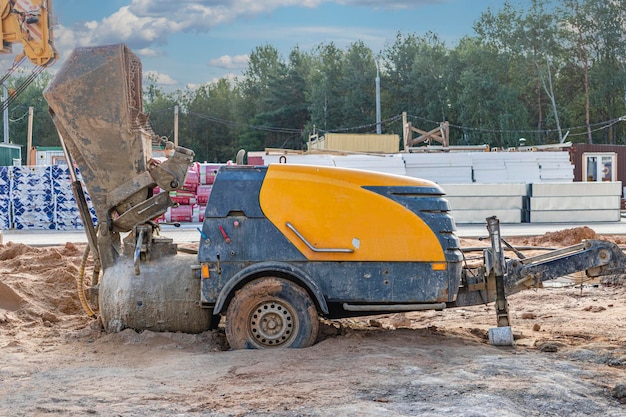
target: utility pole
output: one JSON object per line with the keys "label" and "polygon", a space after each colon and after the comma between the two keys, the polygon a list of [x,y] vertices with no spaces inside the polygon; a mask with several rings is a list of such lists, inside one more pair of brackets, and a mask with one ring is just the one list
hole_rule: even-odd
{"label": "utility pole", "polygon": [[174,109],[175,112],[174,117],[174,144],[177,148],[178,144],[178,128],[179,112],[179,108],[177,104]]}
{"label": "utility pole", "polygon": [[376,86],[376,128],[377,134],[382,134],[381,117],[381,113],[380,90],[380,84],[379,65],[377,60],[375,60],[376,68],[376,80],[375,78]]}
{"label": "utility pole", "polygon": [[[5,108],[3,114],[3,126],[4,128],[3,133],[4,143],[9,143],[9,139],[8,112],[9,111],[8,106],[5,106]],[[7,103],[8,97],[8,90],[5,84],[3,82],[3,103]]]}
{"label": "utility pole", "polygon": [[32,106],[28,110],[28,129],[27,134],[26,165],[29,166],[31,165],[33,161],[31,159],[32,154],[31,150],[33,145],[32,143],[33,129],[33,116],[34,110]]}

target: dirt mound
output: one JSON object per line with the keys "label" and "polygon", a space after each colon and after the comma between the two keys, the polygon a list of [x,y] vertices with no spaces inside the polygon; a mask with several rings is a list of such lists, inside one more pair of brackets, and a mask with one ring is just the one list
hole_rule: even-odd
{"label": "dirt mound", "polygon": [[23,301],[21,297],[12,290],[13,289],[0,281],[0,309],[11,311],[15,311],[19,309]]}
{"label": "dirt mound", "polygon": [[10,333],[26,332],[32,334],[38,334],[50,329],[54,324],[63,322],[63,325],[70,325],[75,319],[82,326],[86,321],[77,293],[76,285],[82,253],[82,249],[70,243],[64,246],[47,248],[36,248],[21,244],[10,243],[0,246],[0,328]]}
{"label": "dirt mound", "polygon": [[0,246],[0,261],[3,261],[17,258],[24,255],[36,253],[40,250],[23,244],[16,244],[9,242],[8,244]]}
{"label": "dirt mound", "polygon": [[528,238],[528,243],[539,246],[551,245],[556,246],[569,246],[577,244],[588,239],[597,239],[598,236],[594,230],[586,226],[582,227],[573,228],[552,232],[548,232],[541,236]]}

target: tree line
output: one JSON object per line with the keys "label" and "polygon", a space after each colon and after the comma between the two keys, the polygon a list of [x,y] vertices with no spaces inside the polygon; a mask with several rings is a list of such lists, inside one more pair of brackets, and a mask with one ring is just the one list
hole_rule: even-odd
{"label": "tree line", "polygon": [[[222,162],[232,158],[240,148],[251,151],[272,148],[305,149],[310,134],[327,132],[376,133],[375,78],[379,67],[383,133],[402,133],[402,112],[406,112],[413,126],[429,131],[445,120],[450,123],[450,144],[458,145],[516,146],[523,137],[527,145],[558,143],[563,141],[618,144],[626,143],[626,78],[626,2],[599,0],[530,0],[521,6],[507,1],[497,8],[488,8],[474,24],[474,33],[450,47],[435,33],[399,33],[377,53],[360,40],[342,49],[332,42],[321,44],[306,52],[295,46],[285,58],[272,44],[257,46],[251,53],[242,77],[231,79],[225,78],[195,88],[167,92],[150,76],[144,84],[144,107],[157,134],[173,138],[174,106],[179,108],[179,143],[194,150],[199,161]],[[14,143],[26,144],[27,119],[22,116],[30,105],[36,108],[35,146],[58,146],[58,140],[41,93],[51,76],[45,75],[20,95],[11,111],[10,130]]]}

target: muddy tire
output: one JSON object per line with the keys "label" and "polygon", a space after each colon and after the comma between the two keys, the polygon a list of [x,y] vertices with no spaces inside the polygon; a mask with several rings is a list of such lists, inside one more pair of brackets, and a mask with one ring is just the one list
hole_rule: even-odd
{"label": "muddy tire", "polygon": [[286,347],[293,348],[301,348],[313,345],[317,338],[319,327],[319,320],[316,308],[307,292],[299,286],[285,279],[273,277],[267,277],[258,279],[247,284],[241,289],[237,291],[229,305],[226,313],[225,330],[228,343],[232,349],[253,349]]}

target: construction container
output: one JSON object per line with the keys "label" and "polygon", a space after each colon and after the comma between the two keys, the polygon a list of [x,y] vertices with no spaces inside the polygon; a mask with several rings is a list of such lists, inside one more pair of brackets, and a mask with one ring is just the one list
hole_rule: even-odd
{"label": "construction container", "polygon": [[399,152],[399,136],[395,134],[348,134],[328,133],[321,137],[308,143],[308,150],[325,150],[353,152],[378,153],[395,153]]}
{"label": "construction container", "polygon": [[0,166],[17,166],[21,165],[21,146],[7,143],[2,143],[0,146]]}
{"label": "construction container", "polygon": [[40,166],[67,165],[66,159],[63,151],[61,147],[38,147],[31,148],[31,157],[30,164]]}

